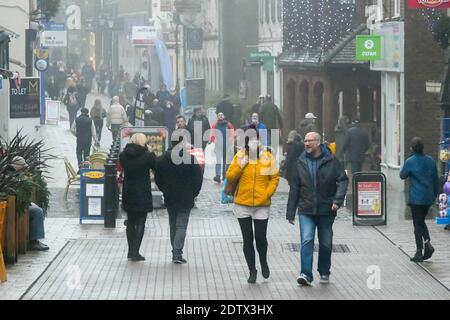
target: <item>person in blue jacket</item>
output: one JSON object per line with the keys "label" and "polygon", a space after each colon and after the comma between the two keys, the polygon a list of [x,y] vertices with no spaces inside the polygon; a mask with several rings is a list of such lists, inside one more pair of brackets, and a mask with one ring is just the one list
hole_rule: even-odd
{"label": "person in blue jacket", "polygon": [[411,209],[413,219],[414,229],[417,251],[411,261],[416,262],[422,262],[430,258],[433,254],[435,250],[431,244],[430,235],[425,220],[431,206],[435,201],[439,191],[439,181],[436,163],[432,158],[424,153],[424,144],[421,138],[416,137],[411,140],[411,149],[413,153],[411,157],[407,159],[400,173],[400,178],[404,180],[410,178],[410,184],[408,204]]}

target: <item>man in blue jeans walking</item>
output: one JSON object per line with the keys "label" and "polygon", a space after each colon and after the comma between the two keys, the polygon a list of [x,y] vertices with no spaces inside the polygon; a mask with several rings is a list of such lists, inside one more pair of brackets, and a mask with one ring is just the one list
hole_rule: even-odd
{"label": "man in blue jeans walking", "polygon": [[301,273],[297,280],[300,285],[309,286],[313,281],[313,262],[314,242],[316,227],[318,232],[319,248],[318,271],[320,275],[320,283],[328,284],[330,275],[333,232],[332,227],[338,210],[343,204],[348,185],[348,178],[341,164],[321,142],[321,135],[312,131],[306,135],[304,140],[305,150],[297,161],[297,167],[291,181],[287,210],[287,220],[294,226],[296,213],[298,210],[301,240]]}
{"label": "man in blue jeans walking", "polygon": [[[165,204],[168,210],[170,229],[170,237],[172,248],[172,262],[176,264],[184,264],[188,262],[183,257],[183,251],[190,214],[191,210],[194,206],[194,200],[200,193],[203,181],[203,174],[201,168],[197,162],[195,157],[189,154],[190,145],[184,141],[184,137],[175,131],[173,137],[177,140],[172,142],[172,148],[157,160],[155,176],[155,181],[159,189],[163,192]],[[180,139],[175,138],[177,135]]]}

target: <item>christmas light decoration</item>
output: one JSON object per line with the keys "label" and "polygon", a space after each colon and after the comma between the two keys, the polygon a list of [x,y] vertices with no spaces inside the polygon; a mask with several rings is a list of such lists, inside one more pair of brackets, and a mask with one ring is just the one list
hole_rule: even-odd
{"label": "christmas light decoration", "polygon": [[285,0],[283,9],[284,11],[284,36],[286,49],[310,49],[315,48],[328,49],[334,46],[342,37],[353,29],[354,25],[354,5],[351,1],[333,0]]}
{"label": "christmas light decoration", "polygon": [[449,44],[450,38],[450,17],[447,16],[443,10],[433,9],[421,9],[421,14],[425,20],[428,26],[428,28],[431,32],[434,38],[441,48],[445,49],[449,47],[450,43]]}

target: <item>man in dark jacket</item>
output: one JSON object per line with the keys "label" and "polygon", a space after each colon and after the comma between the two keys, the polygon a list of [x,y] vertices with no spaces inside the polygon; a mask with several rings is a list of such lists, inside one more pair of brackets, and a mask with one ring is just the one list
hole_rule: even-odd
{"label": "man in dark jacket", "polygon": [[216,114],[223,113],[226,119],[230,122],[233,120],[234,108],[232,104],[230,103],[229,99],[229,95],[225,94],[223,100],[217,105],[216,110]]}
{"label": "man in dark jacket", "polygon": [[[187,128],[191,136],[191,141],[196,149],[201,147],[204,151],[207,145],[208,140],[204,141],[204,135],[210,128],[210,124],[208,118],[204,115],[201,107],[196,107],[198,108],[194,108],[194,113],[191,119],[189,120]],[[195,128],[197,125],[201,131],[195,132]],[[199,135],[196,138],[195,134]]]}
{"label": "man in dark jacket", "polygon": [[281,114],[278,107],[272,102],[272,96],[268,95],[265,103],[261,106],[259,114],[260,116],[260,121],[265,124],[267,129],[268,141],[268,145],[271,146],[272,129],[281,131],[283,127],[283,122]]}
{"label": "man in dark jacket", "polygon": [[361,127],[358,120],[354,120],[352,128],[348,129],[346,140],[344,144],[343,151],[346,153],[351,164],[352,174],[362,171],[362,165],[365,159],[365,155],[368,150],[370,146],[369,138],[367,133],[364,128]]}
{"label": "man in dark jacket", "polygon": [[78,165],[80,169],[82,165],[86,161],[90,155],[90,151],[92,142],[94,139],[95,144],[98,145],[98,141],[94,122],[89,116],[89,111],[86,107],[81,109],[81,114],[74,122],[71,129],[72,133],[77,137],[77,153]]}
{"label": "man in dark jacket", "polygon": [[176,264],[184,264],[188,262],[183,258],[183,251],[190,214],[191,210],[194,206],[194,200],[200,193],[203,181],[203,176],[202,171],[194,156],[190,155],[188,163],[174,164],[179,162],[174,159],[181,158],[188,153],[187,146],[182,142],[183,136],[177,141],[172,141],[172,148],[161,157],[157,158],[155,180],[158,187],[163,193],[166,206],[169,214],[170,234],[172,249],[172,261]]}
{"label": "man in dark jacket", "polygon": [[332,228],[337,211],[343,204],[348,184],[348,178],[340,163],[321,142],[321,136],[315,132],[307,134],[304,141],[305,151],[297,162],[297,169],[291,181],[287,210],[287,220],[294,225],[296,211],[298,210],[301,238],[301,273],[297,280],[300,285],[310,285],[313,280],[313,271],[312,273],[315,230],[318,229],[319,243],[319,256],[318,269],[320,276],[320,282],[325,284],[329,282],[331,264],[332,242],[333,233]]}

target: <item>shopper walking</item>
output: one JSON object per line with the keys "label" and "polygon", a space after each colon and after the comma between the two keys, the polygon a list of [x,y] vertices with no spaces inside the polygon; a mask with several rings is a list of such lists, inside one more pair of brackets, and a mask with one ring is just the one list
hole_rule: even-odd
{"label": "shopper walking", "polygon": [[113,141],[118,137],[121,127],[125,126],[128,122],[128,118],[125,110],[123,106],[119,102],[119,96],[113,96],[112,103],[108,112],[107,117],[107,127],[112,133]]}
{"label": "shopper walking", "polygon": [[78,167],[81,168],[83,163],[87,162],[90,155],[91,146],[93,141],[98,146],[98,141],[94,122],[89,116],[89,110],[86,108],[81,108],[81,115],[74,122],[71,129],[72,133],[77,137],[76,142],[77,146],[76,150],[78,163]]}
{"label": "shopper walking", "polygon": [[153,212],[153,207],[150,174],[150,170],[155,170],[156,164],[156,155],[149,151],[147,137],[143,134],[136,134],[131,137],[131,141],[120,155],[120,163],[124,170],[124,177],[122,199],[122,207],[128,215],[126,233],[128,245],[128,258],[132,261],[142,261],[146,259],[139,252],[145,230],[145,224],[148,212]]}
{"label": "shopper walking", "polygon": [[333,236],[332,228],[338,209],[343,205],[348,185],[348,178],[340,163],[321,142],[320,134],[313,132],[307,134],[304,140],[305,150],[297,162],[297,169],[291,181],[287,210],[287,219],[291,224],[295,224],[295,216],[298,211],[301,240],[301,273],[297,280],[300,285],[311,285],[313,278],[313,257],[315,233],[318,229],[319,247],[318,270],[320,277],[320,283],[329,283]]}
{"label": "shopper walking", "polygon": [[254,126],[253,133],[248,135],[245,141],[245,148],[236,154],[226,174],[227,183],[238,184],[234,196],[234,215],[238,219],[243,238],[243,249],[250,275],[248,279],[248,283],[255,283],[257,278],[257,271],[255,259],[255,254],[254,241],[256,241],[256,250],[258,251],[262,274],[265,279],[269,278],[270,272],[267,260],[267,229],[270,212],[271,198],[277,188],[279,181],[279,173],[274,156],[268,151],[262,148],[259,142],[259,134]]}
{"label": "shopper walking", "polygon": [[[201,169],[194,156],[188,156],[189,162],[187,163],[175,164],[174,158],[184,159],[189,153],[190,145],[184,142],[181,136],[179,140],[172,141],[172,148],[162,156],[157,159],[155,181],[159,189],[163,192],[165,204],[168,210],[170,230],[170,237],[172,249],[172,262],[176,264],[184,264],[188,262],[183,257],[183,252],[189,220],[191,210],[194,206],[194,200],[199,194],[201,190],[203,181],[203,174]],[[183,146],[177,146],[182,142]]]}
{"label": "shopper walking", "polygon": [[97,135],[98,140],[99,142],[101,141],[102,131],[104,124],[104,118],[106,118],[107,113],[105,109],[103,108],[102,103],[100,99],[96,99],[92,108],[90,112],[90,115],[94,123]]}
{"label": "shopper walking", "polygon": [[221,183],[221,177],[225,180],[225,175],[227,171],[227,167],[229,163],[227,155],[230,153],[234,144],[234,128],[231,122],[227,121],[224,113],[220,112],[218,114],[218,120],[212,125],[211,130],[210,142],[215,144],[216,164],[216,168],[215,170],[216,174],[213,180],[218,183]]}
{"label": "shopper walking", "polygon": [[435,250],[431,244],[430,235],[425,220],[431,206],[434,203],[439,192],[439,180],[436,163],[430,156],[424,153],[424,144],[421,138],[415,136],[411,142],[412,156],[407,159],[400,173],[400,178],[404,180],[409,178],[410,184],[408,203],[411,209],[413,220],[415,240],[416,242],[416,252],[411,261],[416,262],[420,262],[430,259]]}

